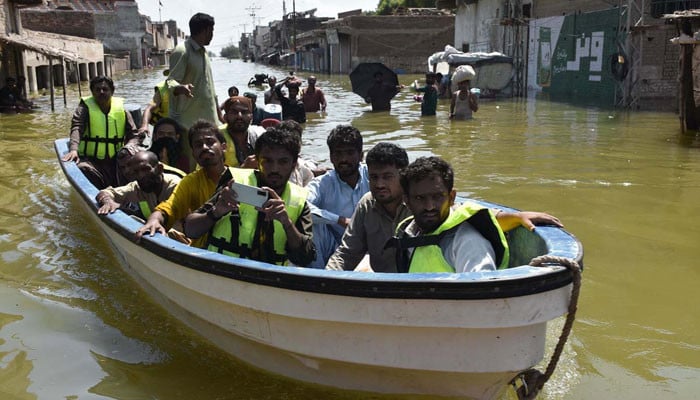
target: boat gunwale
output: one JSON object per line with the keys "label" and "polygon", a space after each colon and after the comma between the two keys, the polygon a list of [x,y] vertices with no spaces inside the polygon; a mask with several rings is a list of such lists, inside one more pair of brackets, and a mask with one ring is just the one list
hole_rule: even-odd
{"label": "boat gunwale", "polygon": [[[183,267],[244,282],[298,291],[364,298],[474,300],[509,298],[536,294],[558,289],[572,283],[572,275],[566,268],[556,265],[544,267],[518,267],[495,271],[446,274],[442,273],[429,274],[369,273],[278,266],[246,259],[238,259],[209,251],[190,247],[157,233],[154,237],[144,236],[137,245],[159,257]],[[120,210],[108,215],[97,215],[97,205],[94,198],[98,190],[87,180],[74,162],[67,163],[60,160],[67,147],[68,139],[56,139],[55,144],[56,155],[66,178],[96,216],[112,230],[132,243],[137,221]],[[576,250],[570,257],[581,263],[583,258],[582,245],[575,236],[560,228],[538,227],[538,234],[547,242],[547,231],[561,233]]]}

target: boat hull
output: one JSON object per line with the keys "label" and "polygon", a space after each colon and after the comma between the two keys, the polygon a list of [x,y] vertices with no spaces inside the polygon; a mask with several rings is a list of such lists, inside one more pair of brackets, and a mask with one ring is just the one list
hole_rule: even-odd
{"label": "boat hull", "polygon": [[[67,176],[83,200],[85,211],[100,227],[123,260],[122,267],[162,306],[201,335],[229,353],[259,368],[295,379],[339,388],[383,393],[455,396],[491,400],[499,395],[513,377],[541,361],[544,353],[547,322],[566,313],[572,285],[564,279],[546,280],[547,275],[561,271],[561,267],[518,267],[504,274],[436,274],[419,277],[413,274],[380,274],[325,271],[275,266],[233,258],[185,246],[160,235],[134,243],[131,235],[141,224],[120,212],[105,217],[96,214],[92,190],[86,190],[70,165],[64,165]],[[508,295],[508,286],[530,282],[533,287],[542,281],[550,282],[531,294],[527,290]],[[493,282],[484,289],[484,277]]]}

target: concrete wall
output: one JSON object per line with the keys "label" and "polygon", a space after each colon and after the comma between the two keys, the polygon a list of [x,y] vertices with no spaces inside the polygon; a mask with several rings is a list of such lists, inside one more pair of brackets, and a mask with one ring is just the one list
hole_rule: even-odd
{"label": "concrete wall", "polygon": [[22,24],[24,28],[36,31],[48,32],[91,39],[96,39],[95,21],[92,13],[80,11],[56,10],[38,10],[28,9],[22,11]]}
{"label": "concrete wall", "polygon": [[560,0],[535,0],[532,5],[532,18],[541,18],[553,16],[557,16],[570,15],[583,12],[587,12],[607,10],[617,8],[618,1],[590,0],[580,0],[572,1],[568,0],[564,1]]}
{"label": "concrete wall", "polygon": [[94,14],[95,20],[96,37],[102,40],[106,48],[112,52],[128,52],[130,56],[132,69],[143,68],[146,63],[142,49],[142,39],[145,34],[144,29],[141,24],[141,20],[137,4],[129,1],[117,1],[114,3],[115,13]]}
{"label": "concrete wall", "polygon": [[460,5],[457,9],[455,17],[455,21],[454,46],[459,50],[467,52],[494,52],[492,51],[504,52],[502,40],[504,27],[499,24],[502,17],[503,1],[497,1],[492,2],[486,1],[480,1],[466,5]]}
{"label": "concrete wall", "polygon": [[[454,16],[353,16],[327,23],[328,29],[337,29],[342,43],[331,48],[332,68],[332,73],[348,73],[358,64],[364,62],[381,62],[393,69],[411,73],[419,73],[427,71],[427,57],[434,52],[444,48],[445,44],[451,43],[454,37],[455,21]],[[343,38],[346,34],[349,39],[346,43]]]}

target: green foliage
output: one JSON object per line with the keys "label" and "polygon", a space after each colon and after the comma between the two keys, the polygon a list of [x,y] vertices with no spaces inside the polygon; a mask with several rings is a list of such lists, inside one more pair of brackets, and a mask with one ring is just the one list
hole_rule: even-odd
{"label": "green foliage", "polygon": [[219,56],[224,57],[229,59],[236,58],[240,58],[240,51],[238,47],[234,45],[230,45],[223,48],[222,49]]}
{"label": "green foliage", "polygon": [[434,8],[437,0],[380,0],[376,11],[378,15],[391,15],[395,9],[399,7],[414,8]]}

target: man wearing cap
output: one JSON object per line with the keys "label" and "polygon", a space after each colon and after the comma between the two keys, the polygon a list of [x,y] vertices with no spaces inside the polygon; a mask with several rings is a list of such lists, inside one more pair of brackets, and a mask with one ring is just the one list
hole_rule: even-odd
{"label": "man wearing cap", "polygon": [[252,105],[253,110],[252,115],[252,125],[259,125],[260,127],[262,121],[265,117],[263,109],[257,107],[256,103],[257,99],[257,95],[252,92],[246,92],[242,95],[250,100]]}
{"label": "man wearing cap", "polygon": [[219,127],[220,132],[224,135],[228,144],[225,153],[225,164],[232,167],[252,168],[256,168],[257,164],[254,153],[255,143],[259,135],[263,134],[265,129],[259,126],[251,125],[253,114],[253,107],[251,101],[247,97],[241,96],[233,96],[226,100],[223,105],[224,116],[225,124]]}

